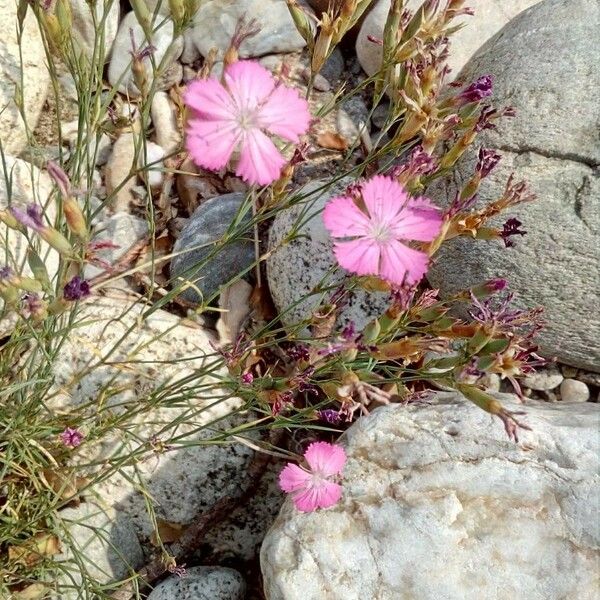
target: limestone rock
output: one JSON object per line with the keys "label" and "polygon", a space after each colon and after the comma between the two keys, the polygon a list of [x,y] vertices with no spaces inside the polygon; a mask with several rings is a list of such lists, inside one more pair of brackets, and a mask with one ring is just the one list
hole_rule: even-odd
{"label": "limestone rock", "polygon": [[50,78],[46,63],[46,58],[41,36],[36,19],[31,8],[27,12],[23,25],[22,44],[17,43],[17,8],[19,3],[14,0],[0,0],[0,135],[4,154],[17,156],[27,144],[26,127],[14,99],[18,87],[23,100],[24,109],[28,130],[34,131],[50,85]]}
{"label": "limestone rock", "polygon": [[[350,184],[350,179],[342,179],[327,190],[325,181],[313,182],[298,190],[299,201],[289,208],[279,212],[273,222],[269,236],[269,247],[272,252],[267,260],[267,273],[271,294],[283,322],[290,325],[308,318],[321,302],[326,301],[347,275],[341,268],[335,269],[337,264],[332,251],[332,241],[322,221],[321,214],[326,202],[333,196],[342,192]],[[343,322],[353,321],[359,330],[386,310],[390,296],[385,293],[371,293],[358,289],[350,294],[342,315]],[[293,237],[288,241],[288,235]]]}
{"label": "limestone rock", "polygon": [[[76,48],[82,51],[90,61],[94,60],[94,48],[97,44],[96,57],[100,56],[101,51],[106,63],[110,55],[111,49],[117,33],[119,22],[119,2],[113,0],[108,9],[106,2],[98,2],[91,4],[83,0],[70,0],[71,10],[73,21],[73,40]],[[98,25],[103,22],[102,31]],[[92,16],[92,6],[94,11]]]}
{"label": "limestone rock", "polygon": [[[539,2],[541,0],[472,0],[467,4],[475,10],[475,15],[457,18],[453,23],[466,25],[463,29],[451,36],[449,64],[452,70],[452,76],[456,76],[462,68],[478,49],[516,15]],[[379,0],[364,20],[356,41],[356,50],[359,61],[366,73],[370,76],[379,70],[382,59],[382,47],[368,40],[369,36],[375,39],[382,39],[385,24],[392,0]],[[422,0],[410,0],[404,5],[410,10],[414,11],[422,5]]]}
{"label": "limestone rock", "polygon": [[[500,197],[510,173],[529,183],[538,200],[517,206],[495,221],[498,227],[509,217],[519,218],[528,234],[506,250],[498,241],[477,243],[462,237],[443,245],[428,276],[431,283],[447,295],[494,277],[506,277],[522,307],[544,306],[547,325],[537,337],[543,353],[568,365],[600,371],[600,317],[596,305],[600,256],[600,143],[599,114],[595,90],[600,87],[600,72],[592,66],[600,63],[600,46],[594,41],[600,28],[600,7],[595,0],[546,0],[518,16],[483,47],[464,69],[467,80],[489,72],[495,79],[494,103],[515,106],[517,117],[499,122],[497,130],[484,131],[478,145],[497,150],[504,156],[498,166],[480,187],[479,198],[484,203]],[[459,186],[472,175],[476,161],[476,147],[462,158],[452,176]],[[455,184],[449,180],[429,194],[441,204],[449,203],[456,189]]]}
{"label": "limestone rock", "polygon": [[[312,513],[299,513],[288,499],[262,546],[261,562],[267,600],[431,600],[528,599],[571,598],[592,600],[597,597],[600,524],[597,518],[597,499],[600,492],[600,439],[597,434],[600,423],[600,408],[592,403],[568,405],[527,402],[525,420],[533,430],[522,432],[520,445],[508,440],[501,424],[456,393],[437,393],[432,404],[396,405],[377,409],[371,416],[362,418],[347,431],[344,442],[349,459],[343,472],[343,497],[337,506]],[[510,409],[524,409],[504,394],[501,401]]]}
{"label": "limestone rock", "polygon": [[566,379],[561,383],[560,388],[561,400],[565,402],[587,402],[590,397],[590,391],[586,383],[573,379]]}

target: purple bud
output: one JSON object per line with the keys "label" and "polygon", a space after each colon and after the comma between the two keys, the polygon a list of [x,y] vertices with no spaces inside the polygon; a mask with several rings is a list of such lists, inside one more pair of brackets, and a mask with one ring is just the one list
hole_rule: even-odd
{"label": "purple bud", "polygon": [[342,331],[341,336],[345,341],[349,341],[353,340],[356,336],[356,329],[355,325],[353,321],[349,321]]}
{"label": "purple bud", "polygon": [[4,282],[12,278],[14,274],[13,270],[7,265],[3,266],[5,267],[0,268],[0,283]]}
{"label": "purple bud", "polygon": [[478,154],[478,161],[476,167],[476,169],[481,178],[486,178],[489,174],[496,166],[501,159],[501,155],[495,152],[494,150],[481,147]]}
{"label": "purple bud", "polygon": [[74,448],[78,446],[82,443],[84,436],[79,430],[73,428],[67,427],[59,436],[61,441],[64,445],[69,447]]}
{"label": "purple bud", "polygon": [[24,226],[32,229],[35,231],[39,231],[44,228],[44,224],[42,216],[42,211],[40,206],[34,203],[27,205],[26,209],[24,210],[16,206],[11,207],[10,211],[14,217],[18,221]]}
{"label": "purple bud", "polygon": [[246,373],[242,374],[241,379],[242,383],[246,385],[251,385],[255,377],[249,372]]}
{"label": "purple bud", "polygon": [[63,169],[53,161],[48,161],[46,167],[47,171],[50,176],[55,182],[59,188],[63,197],[71,196],[71,184],[67,175]]}
{"label": "purple bud", "polygon": [[78,276],[75,276],[64,286],[63,293],[64,298],[69,301],[75,301],[83,299],[89,296],[91,292],[90,287],[88,282]]}
{"label": "purple bud", "polygon": [[325,409],[317,411],[319,419],[330,424],[335,425],[339,424],[341,422],[342,418],[339,411],[332,409]]}
{"label": "purple bud", "polygon": [[511,236],[518,235],[524,236],[527,232],[518,228],[523,224],[518,219],[513,217],[507,220],[504,224],[502,232],[500,232],[500,235],[504,241],[505,247],[514,247],[514,242],[510,238]]}
{"label": "purple bud", "polygon": [[485,98],[489,97],[492,93],[493,83],[492,75],[484,75],[477,80],[462,91],[456,98],[459,104],[463,105],[478,102]]}
{"label": "purple bud", "polygon": [[504,290],[508,284],[507,280],[500,278],[496,278],[486,282],[484,285],[490,293],[493,293]]}

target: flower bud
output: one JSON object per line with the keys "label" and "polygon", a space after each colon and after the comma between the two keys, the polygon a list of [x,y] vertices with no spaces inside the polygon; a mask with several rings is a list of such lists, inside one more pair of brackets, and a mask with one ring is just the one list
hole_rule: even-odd
{"label": "flower bud", "polygon": [[72,254],[72,246],[64,236],[60,232],[53,228],[48,226],[45,226],[38,231],[39,235],[53,248],[61,254],[66,255]]}
{"label": "flower bud", "polygon": [[63,210],[67,224],[72,233],[84,240],[86,239],[88,234],[86,221],[78,202],[72,197],[68,197],[63,204]]}

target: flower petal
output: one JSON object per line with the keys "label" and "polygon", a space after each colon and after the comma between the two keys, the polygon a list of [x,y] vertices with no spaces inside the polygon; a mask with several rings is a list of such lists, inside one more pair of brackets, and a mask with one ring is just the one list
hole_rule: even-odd
{"label": "flower petal", "polygon": [[431,241],[439,234],[442,223],[442,218],[439,212],[434,209],[414,209],[407,206],[398,216],[392,226],[392,231],[394,236],[401,239],[423,241]]}
{"label": "flower petal", "polygon": [[400,285],[404,283],[412,285],[420,281],[427,271],[429,260],[428,256],[423,252],[418,251],[408,247],[393,239],[381,248],[381,267],[380,276],[391,283]]}
{"label": "flower petal", "polygon": [[337,445],[325,442],[314,442],[308,446],[304,456],[313,473],[326,477],[332,476],[340,473],[344,466],[346,461],[346,454],[343,448]]}
{"label": "flower petal", "polygon": [[297,509],[303,512],[311,512],[319,508],[327,508],[337,503],[341,497],[342,493],[342,487],[338,484],[324,481],[319,484],[309,489],[293,494],[292,499]]}
{"label": "flower petal", "polygon": [[288,463],[281,472],[279,476],[279,487],[285,492],[292,492],[305,489],[309,485],[312,478],[312,475],[297,465],[292,463]]}
{"label": "flower petal", "polygon": [[378,223],[392,223],[405,205],[409,201],[409,197],[403,186],[393,179],[387,176],[377,175],[366,181],[361,187],[362,196],[366,206],[372,219]]}
{"label": "flower petal", "polygon": [[242,140],[240,159],[235,173],[247,182],[251,184],[267,185],[278,179],[281,173],[281,169],[286,162],[273,143],[267,136],[257,129],[247,131]]}
{"label": "flower petal", "polygon": [[197,80],[189,84],[185,92],[184,97],[185,104],[197,111],[198,115],[205,119],[220,121],[231,121],[235,119],[238,112],[231,96],[228,92],[218,80],[214,78]]}
{"label": "flower petal", "polygon": [[271,73],[264,67],[255,61],[244,60],[235,62],[227,67],[224,73],[224,80],[239,111],[244,112],[250,111],[254,109],[265,102],[275,87],[275,82]]}
{"label": "flower petal", "polygon": [[191,119],[188,124],[186,139],[186,147],[195,163],[210,170],[218,170],[225,167],[232,153],[240,139],[241,134],[233,124],[219,121],[207,121],[200,119]]}
{"label": "flower petal", "polygon": [[359,239],[346,242],[337,242],[334,246],[334,253],[340,265],[348,271],[361,275],[377,275],[379,270],[380,249],[378,244],[371,240],[364,238]]}
{"label": "flower petal", "polygon": [[362,211],[358,207],[350,197],[342,196],[332,198],[326,205],[322,216],[325,226],[333,237],[368,236],[370,229],[370,221],[367,215]]}
{"label": "flower petal", "polygon": [[258,110],[258,125],[273,134],[295,143],[299,142],[299,135],[305,134],[309,127],[311,118],[307,101],[299,95],[298,91],[280,84],[276,86],[262,107]]}

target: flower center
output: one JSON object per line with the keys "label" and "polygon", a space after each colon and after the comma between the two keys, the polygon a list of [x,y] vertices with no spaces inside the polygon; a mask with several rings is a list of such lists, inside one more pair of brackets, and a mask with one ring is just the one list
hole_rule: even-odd
{"label": "flower center", "polygon": [[256,127],[255,111],[240,111],[238,118],[238,123],[241,129],[247,131]]}
{"label": "flower center", "polygon": [[391,232],[389,225],[384,223],[378,222],[372,222],[371,228],[370,237],[377,242],[384,243],[388,241],[392,237]]}

